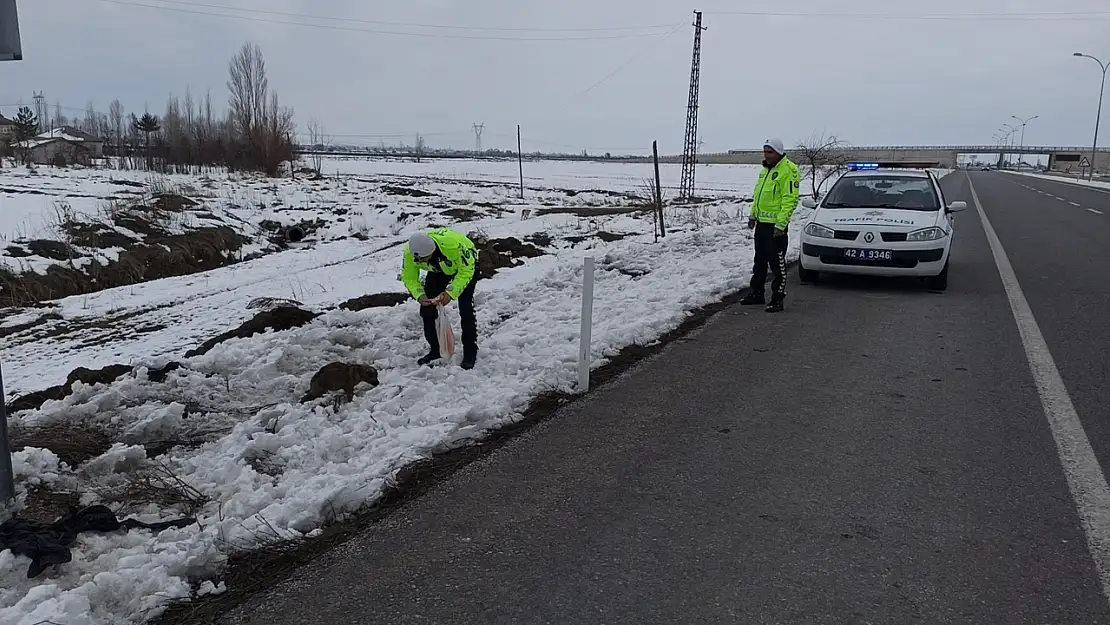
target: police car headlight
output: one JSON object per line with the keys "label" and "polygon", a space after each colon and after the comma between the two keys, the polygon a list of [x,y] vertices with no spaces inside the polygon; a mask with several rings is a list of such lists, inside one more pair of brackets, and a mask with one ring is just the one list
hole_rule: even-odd
{"label": "police car headlight", "polygon": [[805,227],[804,232],[809,235],[821,238],[834,238],[834,231],[831,229],[817,223],[810,223]]}
{"label": "police car headlight", "polygon": [[940,228],[936,227],[931,227],[915,231],[909,233],[906,240],[910,242],[921,241],[931,241],[940,239],[946,236],[946,232]]}

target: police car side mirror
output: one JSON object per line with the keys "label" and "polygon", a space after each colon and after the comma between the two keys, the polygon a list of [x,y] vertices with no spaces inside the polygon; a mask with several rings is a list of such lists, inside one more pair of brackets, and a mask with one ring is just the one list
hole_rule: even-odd
{"label": "police car side mirror", "polygon": [[954,213],[964,211],[967,207],[966,202],[962,201],[953,201],[947,206],[946,212],[950,213]]}
{"label": "police car side mirror", "polygon": [[800,202],[802,206],[808,209],[814,209],[817,205],[815,201],[811,198],[803,198]]}

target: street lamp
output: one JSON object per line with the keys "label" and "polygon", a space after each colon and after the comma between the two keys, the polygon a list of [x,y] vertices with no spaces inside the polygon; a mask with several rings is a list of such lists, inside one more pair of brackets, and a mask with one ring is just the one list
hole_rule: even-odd
{"label": "street lamp", "polygon": [[1090,165],[1088,176],[1088,180],[1093,179],[1099,126],[1100,122],[1101,110],[1105,85],[1107,70],[1110,65],[1105,64],[1097,58],[1093,56],[1077,52],[1072,55],[1078,57],[1090,58],[1099,64],[1102,74],[1102,80],[1100,84],[1100,92],[1097,111]]}
{"label": "street lamp", "polygon": [[1007,142],[1006,147],[1010,148],[1011,152],[1013,148],[1013,138],[1018,129],[1008,124],[1005,123],[1001,125],[1007,129],[1006,134],[1006,138]]}
{"label": "street lamp", "polygon": [[1003,146],[1006,139],[1005,132],[1000,128],[992,137],[994,140],[995,147],[999,149],[999,156],[996,165],[999,169],[1005,169],[1005,164],[1004,158],[1005,156],[1005,151]]}
{"label": "street lamp", "polygon": [[[1012,118],[1020,122],[1021,122],[1020,147],[1020,151],[1023,151],[1024,147],[1024,135],[1025,127],[1027,123],[1039,117],[1039,115],[1035,115],[1031,117],[1024,119],[1012,114]],[[1019,165],[1021,161],[1021,157],[1019,155]]]}

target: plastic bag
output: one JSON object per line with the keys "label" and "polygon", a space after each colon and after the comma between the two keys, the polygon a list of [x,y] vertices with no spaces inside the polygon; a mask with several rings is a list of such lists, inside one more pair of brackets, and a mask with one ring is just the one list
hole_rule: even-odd
{"label": "plastic bag", "polygon": [[436,321],[436,331],[438,339],[440,352],[440,357],[444,359],[450,359],[455,354],[455,337],[450,316],[446,307],[442,305],[438,305],[438,313]]}

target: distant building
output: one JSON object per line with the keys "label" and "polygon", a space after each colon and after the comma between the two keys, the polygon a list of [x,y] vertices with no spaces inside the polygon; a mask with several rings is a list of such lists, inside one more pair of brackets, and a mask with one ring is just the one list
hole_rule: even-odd
{"label": "distant building", "polygon": [[37,164],[49,164],[59,166],[78,164],[87,165],[92,159],[103,158],[104,140],[69,126],[63,126],[47,132],[41,133],[34,138],[15,145],[18,149],[27,151],[28,160]]}
{"label": "distant building", "polygon": [[8,141],[13,136],[14,136],[17,125],[15,121],[4,117],[3,115],[0,115],[0,141]]}

